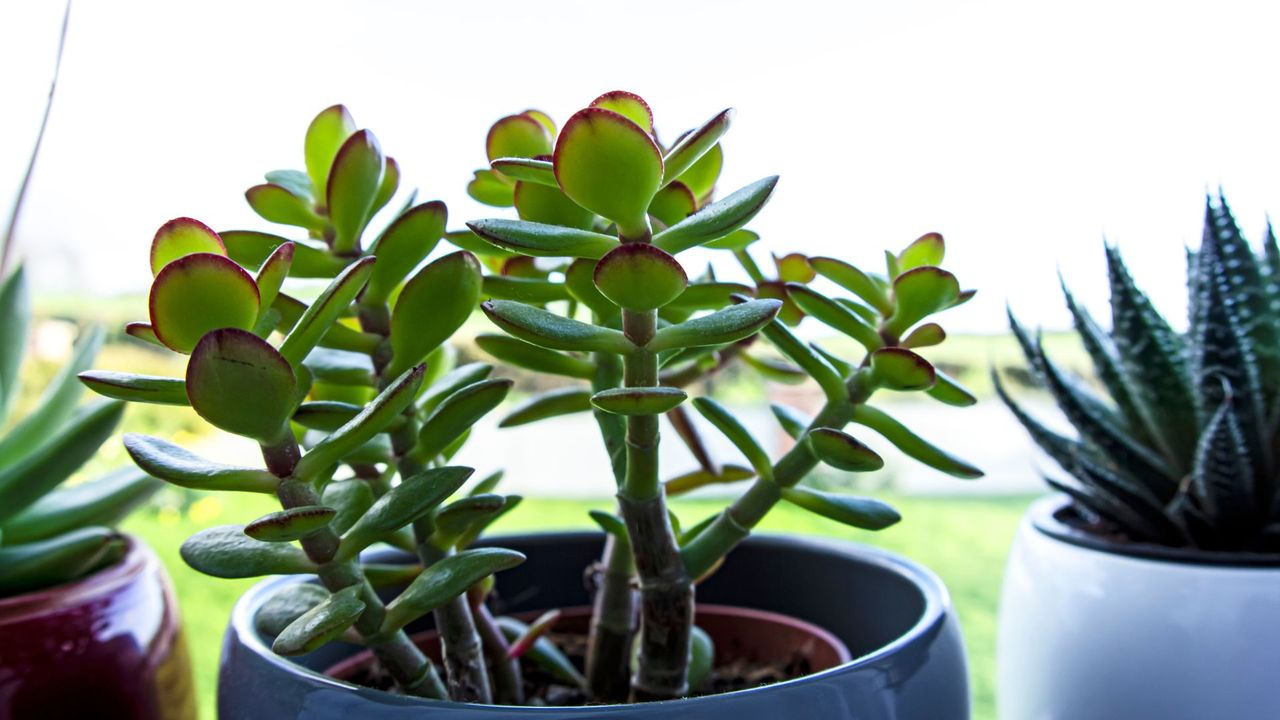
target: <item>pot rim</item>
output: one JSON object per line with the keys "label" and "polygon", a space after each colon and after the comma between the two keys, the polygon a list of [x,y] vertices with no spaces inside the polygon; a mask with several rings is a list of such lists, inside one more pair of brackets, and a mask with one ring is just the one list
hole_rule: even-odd
{"label": "pot rim", "polygon": [[50,587],[0,599],[0,624],[22,621],[34,615],[51,613],[81,604],[96,597],[109,594],[134,579],[151,563],[156,561],[154,554],[139,538],[130,534],[121,533],[127,544],[127,550],[120,560],[79,579]]}
{"label": "pot rim", "polygon": [[[941,632],[952,607],[949,592],[938,576],[926,567],[897,554],[852,542],[827,538],[799,537],[763,533],[753,535],[743,542],[784,548],[816,550],[855,556],[860,560],[902,577],[920,591],[924,603],[919,619],[902,635],[871,652],[823,671],[773,684],[718,694],[646,703],[644,707],[679,704],[682,708],[714,705],[718,699],[818,683],[826,678],[872,665],[918,641]],[[232,610],[231,627],[245,647],[284,671],[300,675],[334,689],[369,694],[401,704],[424,708],[455,708],[466,704],[449,701],[402,696],[336,679],[302,666],[274,653],[257,633],[253,620],[256,611],[268,597],[285,585],[304,581],[298,575],[271,578],[256,584],[242,595]],[[603,539],[604,533],[591,531],[566,531],[493,535],[487,538],[487,545],[514,542],[547,544]],[[501,708],[513,717],[537,717],[550,712],[581,714],[584,720],[601,713],[637,707],[633,705],[609,704],[579,707],[484,706]]]}
{"label": "pot rim", "polygon": [[1121,543],[1086,531],[1067,522],[1064,518],[1074,512],[1072,499],[1064,494],[1056,493],[1036,500],[1028,509],[1027,516],[1032,527],[1043,536],[1090,551],[1150,562],[1177,565],[1203,566],[1230,569],[1253,569],[1263,571],[1280,569],[1280,553],[1225,552],[1190,548],[1176,548],[1147,543]]}

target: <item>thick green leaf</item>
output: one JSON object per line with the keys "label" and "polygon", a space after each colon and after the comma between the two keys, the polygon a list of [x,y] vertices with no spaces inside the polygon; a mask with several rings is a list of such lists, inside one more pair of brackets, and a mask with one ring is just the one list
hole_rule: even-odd
{"label": "thick green leaf", "polygon": [[381,185],[385,164],[381,148],[372,133],[361,129],[346,140],[335,157],[328,177],[326,201],[330,220],[335,232],[332,245],[336,254],[351,254],[358,249],[360,237],[372,214],[374,201]]}
{"label": "thick green leaf", "polygon": [[393,632],[466,592],[474,584],[493,574],[520,564],[526,559],[522,553],[499,548],[481,548],[463,551],[445,558],[427,568],[396,598],[387,607],[387,613],[381,629],[383,633]]}
{"label": "thick green leaf", "polygon": [[887,439],[906,455],[928,466],[955,477],[963,479],[975,479],[983,476],[983,472],[970,464],[925,441],[900,422],[878,409],[868,405],[863,404],[857,406],[854,412],[853,422],[869,427]]}
{"label": "thick green leaf", "polygon": [[316,347],[344,313],[365,285],[372,272],[375,259],[367,256],[345,268],[321,294],[301,315],[299,319],[293,324],[280,348],[280,353],[292,367],[298,367],[312,350]]}
{"label": "thick green leaf", "polygon": [[0,523],[12,517],[32,504],[66,479],[86,462],[112,433],[122,417],[124,406],[121,402],[112,401],[93,404],[80,410],[55,433],[46,437],[32,450],[15,462],[0,467],[0,496],[5,500],[0,505]]}
{"label": "thick green leaf", "polygon": [[364,304],[375,304],[385,302],[396,288],[430,253],[444,235],[447,218],[447,209],[443,202],[433,201],[415,206],[398,216],[382,233],[371,248],[371,253],[378,259],[361,299]]}
{"label": "thick green leaf", "polygon": [[657,309],[669,303],[681,295],[687,286],[688,280],[685,271],[673,256],[647,243],[627,243],[614,248],[597,262],[594,272],[594,282],[598,290],[616,305],[625,309],[640,312]]}
{"label": "thick green leaf", "polygon": [[671,497],[707,486],[721,484],[730,484],[755,477],[756,473],[750,468],[730,464],[722,466],[717,473],[703,469],[699,469],[676,477],[664,482],[664,489],[667,495]]}
{"label": "thick green leaf", "polygon": [[655,352],[677,348],[727,344],[753,335],[771,322],[777,314],[782,305],[781,301],[770,299],[758,299],[749,301],[720,310],[711,314],[659,329],[647,347]]}
{"label": "thick green leaf", "polygon": [[759,240],[760,236],[754,232],[743,228],[732,232],[720,238],[703,243],[702,247],[710,249],[721,249],[735,251],[742,251]]}
{"label": "thick green leaf", "polygon": [[925,266],[910,270],[896,277],[893,282],[893,295],[894,311],[885,322],[884,329],[898,338],[917,323],[932,314],[953,306],[960,294],[959,284],[954,275],[938,268]]}
{"label": "thick green leaf", "polygon": [[797,283],[788,283],[787,288],[790,298],[805,312],[827,325],[849,336],[857,341],[870,352],[883,347],[884,341],[876,329],[848,308],[805,286]]}
{"label": "thick green leaf", "polygon": [[596,261],[589,259],[578,259],[573,261],[565,271],[565,287],[572,297],[595,313],[597,324],[607,324],[610,319],[618,317],[620,312],[616,306],[599,292],[594,283],[594,272]]}
{"label": "thick green leaf", "polygon": [[703,208],[679,223],[653,236],[654,245],[672,254],[722,238],[741,228],[758,214],[770,197],[778,180],[777,175],[762,179],[740,189],[726,197]]}
{"label": "thick green leaf", "polygon": [[623,115],[601,108],[586,108],[573,115],[565,124],[556,142],[553,162],[557,180],[562,190],[577,204],[618,224],[620,231],[627,237],[641,237],[648,233],[647,208],[662,183],[663,163],[660,151],[650,135]]}
{"label": "thick green leaf", "polygon": [[871,498],[855,497],[823,492],[801,487],[789,487],[782,490],[783,498],[793,504],[822,516],[853,527],[870,530],[880,530],[896,524],[901,518],[900,514],[888,504]]}
{"label": "thick green leaf", "polygon": [[806,437],[809,446],[817,457],[827,464],[840,470],[851,472],[867,472],[881,469],[884,465],[883,459],[871,449],[848,434],[833,428],[820,427],[809,431]]}
{"label": "thick green leaf", "polygon": [[467,185],[467,194],[477,201],[490,206],[499,207],[511,207],[514,203],[514,183],[503,177],[493,170],[475,170],[473,179]]}
{"label": "thick green leaf", "polygon": [[203,530],[188,538],[181,546],[180,553],[185,562],[195,570],[210,576],[230,579],[255,577],[277,574],[312,574],[318,569],[297,546],[285,543],[272,543],[256,540],[246,535],[242,525],[222,525]]}
{"label": "thick green leaf", "polygon": [[591,410],[591,390],[584,388],[567,387],[553,390],[531,397],[517,406],[498,423],[500,428],[514,427],[544,419]]}
{"label": "thick green leaf", "polygon": [[154,330],[149,323],[136,321],[126,323],[124,330],[126,335],[158,347],[165,347],[155,334]]}
{"label": "thick green leaf", "polygon": [[550,350],[505,335],[483,334],[475,338],[476,344],[483,350],[501,362],[534,371],[583,379],[590,379],[595,371],[594,363],[582,358]]}
{"label": "thick green leaf", "polygon": [[521,220],[487,219],[467,223],[468,227],[480,237],[499,247],[525,255],[539,257],[576,257],[598,259],[620,244],[617,240],[607,235],[573,227],[565,227]]}
{"label": "thick green leaf", "polygon": [[933,232],[924,235],[914,241],[897,256],[897,265],[901,271],[908,271],[918,267],[927,266],[939,267],[942,263],[945,255],[945,244],[943,238],[939,233]]}
{"label": "thick green leaf", "polygon": [[499,158],[491,162],[491,168],[498,173],[516,181],[539,184],[559,189],[555,179],[553,162],[546,160],[527,158]]}
{"label": "thick green leaf", "polygon": [[549,155],[552,151],[552,135],[545,126],[535,118],[525,114],[506,116],[492,125],[486,138],[486,153],[490,162],[499,158],[532,158]]}
{"label": "thick green leaf", "polygon": [[921,356],[907,349],[895,347],[878,349],[870,355],[871,379],[878,386],[893,390],[906,391],[925,390],[935,385],[936,375],[933,366]]}
{"label": "thick green leaf", "polygon": [[1236,542],[1257,532],[1266,512],[1258,507],[1255,471],[1249,450],[1249,442],[1237,417],[1230,395],[1221,403],[1210,419],[1197,443],[1191,483],[1191,489],[1201,510],[1222,536]]}
{"label": "thick green leaf", "polygon": [[373,387],[376,383],[376,377],[370,357],[361,353],[320,347],[313,350],[304,361],[304,367],[312,373],[314,380],[324,383],[336,385],[349,385]]}
{"label": "thick green leaf", "polygon": [[187,368],[186,387],[191,406],[205,420],[225,431],[267,442],[276,441],[287,428],[287,424],[296,404],[296,378],[288,362],[268,343],[249,332],[229,328],[211,331],[203,337],[193,351]]}
{"label": "thick green leaf", "polygon": [[679,178],[716,145],[728,129],[734,114],[733,109],[726,109],[712,118],[697,129],[687,134],[668,151],[664,159],[664,168],[663,185],[667,184]]}
{"label": "thick green leaf", "polygon": [[100,328],[94,327],[81,336],[67,361],[59,370],[37,402],[35,410],[25,417],[0,437],[0,467],[17,461],[36,446],[40,441],[54,433],[73,413],[84,388],[76,376],[89,368],[102,345],[103,334]]}
{"label": "thick green leaf", "polygon": [[681,182],[677,181],[661,189],[655,196],[648,209],[648,214],[661,222],[664,227],[676,224],[696,212],[698,208],[697,198],[691,190]]}
{"label": "thick green leaf", "polygon": [[[386,157],[382,179],[372,205],[370,213],[370,218],[387,205],[395,194],[399,187],[401,176],[399,165],[392,157]],[[416,197],[416,190],[414,190],[409,203]]]}
{"label": "thick green leaf", "polygon": [[661,386],[653,387],[623,387],[604,390],[594,394],[591,398],[591,404],[598,409],[611,414],[628,416],[639,415],[658,415],[669,411],[680,405],[687,398],[687,394],[678,388]]}
{"label": "thick green leaf", "polygon": [[337,513],[329,523],[334,532],[340,534],[347,532],[369,509],[376,500],[369,483],[361,479],[354,478],[349,480],[330,482],[326,484],[322,493],[322,503],[326,506],[335,508]]}
{"label": "thick green leaf", "polygon": [[595,214],[571,201],[559,188],[535,183],[518,182],[513,195],[514,204],[521,220],[558,226],[588,230],[592,228],[595,220]]}
{"label": "thick green leaf", "polygon": [[513,384],[510,379],[494,379],[483,381],[461,388],[446,398],[423,423],[419,431],[417,446],[413,450],[413,456],[423,461],[433,460],[457,438],[502,402]]}
{"label": "thick green leaf", "polygon": [[690,190],[699,200],[699,205],[703,204],[712,194],[722,171],[724,157],[721,145],[717,143],[687,170],[678,177],[676,181],[687,186]]}
{"label": "thick green leaf", "polygon": [[766,325],[761,332],[774,346],[781,353],[802,368],[819,384],[828,400],[837,403],[842,403],[848,401],[848,393],[842,377],[830,362],[802,342],[779,320]]}
{"label": "thick green leaf", "polygon": [[734,414],[714,400],[708,397],[699,397],[692,401],[694,408],[733,443],[736,448],[745,456],[757,475],[766,480],[773,478],[773,467],[768,455],[750,433],[738,420]]}
{"label": "thick green leaf", "polygon": [[884,288],[861,270],[841,260],[827,257],[812,257],[809,261],[812,268],[819,274],[853,293],[874,308],[883,315],[887,316],[893,312],[894,306]]}
{"label": "thick green leaf", "polygon": [[438,547],[453,547],[463,535],[480,526],[486,526],[497,516],[503,512],[507,504],[507,497],[495,494],[480,494],[467,496],[439,509],[434,516],[433,521],[434,526],[433,541]]}
{"label": "thick green leaf", "polygon": [[204,490],[222,490],[274,494],[279,480],[265,469],[226,465],[206,460],[175,444],[159,438],[130,433],[124,436],[124,446],[137,466],[151,475],[181,487]]}
{"label": "thick green leaf", "polygon": [[226,246],[228,257],[246,267],[259,267],[274,251],[287,242],[294,242],[294,257],[289,270],[290,276],[300,278],[333,278],[352,261],[348,258],[339,258],[313,246],[307,242],[291,241],[279,236],[261,232],[242,230],[231,230],[221,232],[221,237]]}
{"label": "thick green leaf", "polygon": [[775,403],[770,405],[771,411],[786,433],[793,439],[797,440],[802,436],[813,421],[813,418],[790,406]]}
{"label": "thick green leaf", "polygon": [[323,232],[327,225],[325,219],[316,214],[308,201],[299,197],[285,188],[278,185],[268,183],[254,186],[246,191],[245,196],[251,208],[261,217],[270,222],[305,228],[317,232]]}
{"label": "thick green leaf", "polygon": [[150,263],[153,276],[158,274],[164,266],[181,257],[197,253],[209,253],[224,256],[228,254],[227,249],[219,235],[200,221],[187,217],[179,217],[167,222],[159,228],[153,239],[150,250]]}
{"label": "thick green leaf", "polygon": [[631,92],[620,90],[616,90],[602,94],[590,103],[589,107],[595,107],[610,110],[630,120],[650,135],[654,134],[654,128],[652,112],[647,103],[639,96]]}
{"label": "thick green leaf", "polygon": [[[330,325],[320,338],[319,346],[368,354],[375,352],[383,339],[378,335],[362,332],[339,322]],[[286,333],[295,328],[308,309],[307,305],[281,292],[273,305],[273,309],[279,312],[281,317],[280,331]]]}
{"label": "thick green leaf", "polygon": [[122,400],[157,404],[188,405],[185,381],[181,379],[156,376],[137,375],[109,371],[91,370],[79,374],[79,380],[93,391],[105,397]]}
{"label": "thick green leaf", "polygon": [[317,477],[323,472],[363,446],[388,427],[413,401],[421,385],[425,369],[423,365],[418,365],[401,375],[364,408],[361,413],[309,450],[299,461],[294,472],[296,477],[308,479]]}
{"label": "thick green leaf", "polygon": [[421,395],[417,403],[418,412],[428,416],[445,399],[464,387],[471,385],[487,378],[493,372],[493,366],[483,363],[476,362],[460,366],[442,376],[431,384]]}
{"label": "thick green leaf", "polygon": [[259,323],[270,310],[272,305],[291,269],[297,246],[294,242],[286,242],[277,247],[263,263],[254,279],[259,291],[260,305],[258,319]]}
{"label": "thick green leaf", "polygon": [[305,582],[286,586],[269,597],[255,615],[254,620],[256,630],[265,636],[273,638],[281,633],[287,626],[305,613],[323,602],[330,597],[330,593],[321,585]]}
{"label": "thick green leaf", "polygon": [[315,189],[312,184],[310,179],[304,171],[286,169],[282,170],[269,171],[264,174],[264,178],[268,182],[282,187],[298,197],[313,203],[316,197]]}
{"label": "thick green leaf", "polygon": [[305,163],[316,198],[326,198],[328,178],[336,156],[346,140],[356,131],[355,123],[347,109],[341,105],[335,105],[324,110],[314,118],[307,131],[305,139]]}
{"label": "thick green leaf", "polygon": [[473,473],[472,468],[458,467],[443,467],[427,470],[401,482],[376,501],[342,536],[338,559],[354,559],[362,550],[429,513],[460,488]]}
{"label": "thick green leaf", "polygon": [[77,579],[122,556],[127,548],[127,541],[111,529],[100,527],[88,527],[73,530],[68,533],[35,542],[0,547],[0,597],[15,595],[62,584]]}
{"label": "thick green leaf", "polygon": [[336,510],[330,507],[313,505],[289,508],[264,515],[245,526],[244,533],[254,539],[266,542],[290,542],[298,540],[328,526],[336,514]]}
{"label": "thick green leaf", "polygon": [[532,304],[541,304],[570,299],[570,294],[563,283],[535,278],[514,277],[498,275],[488,275],[483,278],[481,295],[486,298],[517,301]]}
{"label": "thick green leaf", "polygon": [[41,540],[92,525],[111,526],[123,519],[126,515],[152,495],[163,484],[137,468],[125,467],[94,480],[60,488],[42,497],[24,510],[0,525],[4,543],[11,545]]}
{"label": "thick green leaf", "polygon": [[926,391],[928,395],[948,405],[959,407],[968,407],[977,403],[977,398],[966,388],[956,380],[945,373],[935,368],[935,384]]}
{"label": "thick green leaf", "polygon": [[255,281],[244,269],[228,258],[210,253],[197,253],[181,257],[165,265],[153,281],[149,298],[150,322],[158,338],[168,347],[181,353],[190,353],[202,337],[210,331],[226,328],[252,330],[259,314],[260,298]]}
{"label": "thick green leaf", "polygon": [[338,638],[361,616],[366,606],[360,595],[363,589],[360,585],[353,585],[331,595],[319,604],[304,613],[282,630],[272,644],[272,651],[281,656],[293,656],[309,653]]}
{"label": "thick green leaf", "polygon": [[711,674],[715,661],[714,643],[709,635],[699,627],[693,625],[691,629],[690,644],[690,657],[687,674],[689,688],[694,691],[705,686]]}
{"label": "thick green leaf", "polygon": [[1094,372],[1126,419],[1129,429],[1139,438],[1149,440],[1151,433],[1146,424],[1146,419],[1134,395],[1134,390],[1111,337],[1100,327],[1089,313],[1079,305],[1063,281],[1062,288],[1068,308],[1072,315],[1074,326],[1084,348],[1091,358]]}
{"label": "thick green leaf", "polygon": [[393,352],[392,360],[385,371],[390,375],[397,375],[423,360],[450,337],[470,316],[479,300],[482,281],[480,264],[471,253],[460,251],[439,258],[426,265],[409,280],[399,295],[392,314],[390,339]]}
{"label": "thick green leaf", "polygon": [[302,403],[295,412],[292,418],[294,422],[306,428],[328,432],[333,432],[351,420],[363,409],[362,405],[338,401],[314,401]]}
{"label": "thick green leaf", "polygon": [[703,309],[717,309],[730,303],[732,294],[748,294],[751,288],[740,283],[707,281],[691,283],[676,299],[672,301],[671,306],[694,310]]}
{"label": "thick green leaf", "polygon": [[913,349],[936,346],[942,344],[946,338],[945,330],[936,323],[925,323],[914,328],[900,343],[902,347]]}
{"label": "thick green leaf", "polygon": [[587,324],[516,302],[499,300],[493,300],[481,303],[481,308],[496,325],[511,335],[526,341],[549,349],[622,353],[630,352],[635,346],[618,330]]}

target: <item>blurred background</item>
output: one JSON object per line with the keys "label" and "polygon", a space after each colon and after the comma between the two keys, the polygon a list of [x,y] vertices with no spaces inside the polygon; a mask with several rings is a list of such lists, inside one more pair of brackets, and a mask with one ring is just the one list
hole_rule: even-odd
{"label": "blurred background", "polygon": [[[894,451],[885,472],[856,480],[834,474],[818,482],[858,485],[895,499],[906,520],[874,537],[795,513],[770,516],[772,530],[846,536],[899,550],[935,568],[948,582],[960,607],[972,655],[976,717],[989,717],[993,706],[994,613],[1004,555],[1021,510],[1042,487],[1039,464],[1021,431],[991,399],[988,366],[1016,366],[1016,349],[1004,335],[1006,302],[1029,324],[1045,327],[1051,348],[1066,365],[1084,369],[1083,355],[1068,335],[1058,272],[1098,316],[1107,317],[1103,238],[1120,246],[1140,282],[1177,327],[1185,323],[1184,246],[1198,244],[1205,193],[1224,189],[1245,231],[1260,240],[1268,208],[1280,213],[1280,147],[1274,38],[1280,6],[1247,1],[1026,3],[1000,0],[867,2],[712,0],[634,4],[545,0],[541,2],[162,2],[81,0],[72,15],[57,98],[16,238],[38,293],[31,376],[50,375],[85,322],[101,322],[114,332],[102,366],[161,374],[176,372],[167,359],[121,336],[122,323],[146,316],[147,248],[157,226],[176,215],[194,216],[219,229],[264,228],[241,194],[267,170],[302,166],[302,133],[316,111],[343,102],[401,164],[405,187],[448,202],[451,225],[499,213],[470,199],[464,189],[473,169],[484,166],[484,135],[492,120],[533,106],[561,120],[605,90],[628,89],[648,99],[666,140],[730,105],[739,111],[725,145],[724,189],[777,173],[783,178],[768,208],[752,224],[765,251],[834,255],[877,268],[882,252],[936,229],[948,240],[948,265],[979,297],[944,318],[953,339],[931,356],[983,396],[976,409],[958,410],[918,401],[896,402],[893,412],[923,435],[987,469],[985,479],[966,484],[901,461]],[[507,489],[533,497],[509,526],[585,525],[584,509],[607,494],[604,455],[589,443],[548,463],[544,450],[572,432],[593,432],[585,416],[511,431],[478,432],[461,459],[482,469],[510,467]],[[0,134],[0,197],[11,197],[21,178],[47,95],[62,18],[62,3],[0,4],[0,91],[6,99]],[[173,493],[131,523],[164,552],[184,598],[206,714],[210,712],[218,643],[227,608],[245,585],[199,579],[176,560],[176,544],[196,527],[249,519],[258,508],[225,506],[223,498]],[[710,390],[739,409],[746,423],[782,443],[763,401],[781,398],[800,407],[818,400],[812,388],[762,385],[748,374],[729,374]],[[253,450],[205,432],[185,409],[131,408],[124,430],[183,436],[205,454],[230,459]],[[681,448],[669,442],[664,461],[674,474],[693,465]],[[684,502],[694,513],[723,503],[713,495]],[[98,467],[126,461],[117,449],[99,458]],[[464,339],[461,355],[483,359]],[[718,272],[732,280],[737,269],[728,262]]]}

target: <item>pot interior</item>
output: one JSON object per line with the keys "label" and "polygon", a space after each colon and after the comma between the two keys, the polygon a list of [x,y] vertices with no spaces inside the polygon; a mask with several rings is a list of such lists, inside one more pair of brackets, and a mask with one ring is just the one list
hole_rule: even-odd
{"label": "pot interior", "polygon": [[[932,576],[918,577],[873,550],[842,542],[757,536],[734,551],[716,573],[697,587],[698,603],[735,606],[777,613],[815,625],[843,644],[854,659],[884,651],[926,625],[937,623],[947,602],[943,590],[926,596],[926,589],[940,587]],[[582,532],[495,537],[481,543],[511,548],[527,554],[527,562],[497,575],[498,613],[516,614],[589,605],[591,600],[583,580],[584,570],[599,559],[603,542],[601,534]],[[359,647],[333,642],[318,651],[292,660],[314,670],[323,672],[359,652]],[[378,562],[405,562],[409,555],[390,550],[374,553],[366,559]],[[432,629],[430,614],[405,628],[412,635]],[[399,589],[386,590],[383,597],[390,599]],[[269,648],[271,638],[261,638]]]}

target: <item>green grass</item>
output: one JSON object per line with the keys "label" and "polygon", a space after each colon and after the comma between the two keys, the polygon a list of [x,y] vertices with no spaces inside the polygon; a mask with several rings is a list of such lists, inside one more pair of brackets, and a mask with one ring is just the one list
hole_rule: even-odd
{"label": "green grass", "polygon": [[[994,718],[995,664],[995,613],[1005,557],[1018,520],[1031,498],[1025,497],[979,498],[903,497],[889,498],[904,515],[902,523],[880,534],[850,529],[792,507],[781,506],[767,518],[762,527],[765,531],[838,537],[874,545],[908,556],[933,569],[947,584],[962,622],[970,661],[975,720]],[[233,602],[254,581],[227,581],[204,577],[185,567],[178,555],[178,547],[188,534],[209,525],[246,521],[272,509],[269,497],[220,496],[196,502],[186,514],[141,512],[126,524],[126,529],[143,537],[154,547],[170,571],[179,596],[194,664],[202,718],[214,718],[214,692],[222,633]],[[589,527],[585,510],[596,505],[584,501],[528,499],[502,523],[502,530],[511,531]],[[718,509],[723,503],[712,500],[676,502],[678,514],[691,523]]]}

